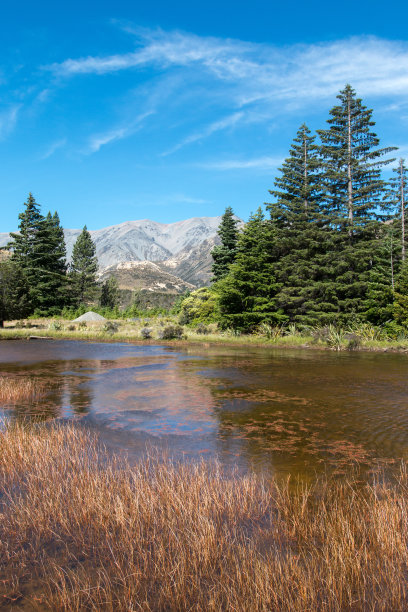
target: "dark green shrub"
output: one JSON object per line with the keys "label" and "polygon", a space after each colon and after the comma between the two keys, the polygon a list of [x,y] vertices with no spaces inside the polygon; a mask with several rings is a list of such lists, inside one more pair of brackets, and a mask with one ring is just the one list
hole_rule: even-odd
{"label": "dark green shrub", "polygon": [[103,331],[107,333],[111,333],[112,334],[117,332],[119,328],[118,324],[115,322],[107,320],[103,328]]}
{"label": "dark green shrub", "polygon": [[166,327],[160,332],[160,335],[161,339],[167,340],[176,339],[182,339],[184,334],[184,331],[182,326],[178,325],[170,325]]}

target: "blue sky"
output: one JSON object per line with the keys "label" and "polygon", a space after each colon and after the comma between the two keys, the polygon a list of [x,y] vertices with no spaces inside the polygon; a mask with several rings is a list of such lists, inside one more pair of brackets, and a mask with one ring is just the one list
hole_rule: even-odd
{"label": "blue sky", "polygon": [[1,0],[0,39],[0,180],[1,232],[15,230],[28,192],[32,191],[44,212],[58,210],[64,227],[96,229],[128,220],[147,218],[166,223],[194,216],[220,215],[229,204],[244,219],[268,198],[268,190],[300,124],[305,121],[313,131],[324,126],[338,91],[349,81],[367,106],[372,108],[381,145],[399,145],[398,156],[408,157],[408,44],[406,30],[408,10],[405,2],[334,2],[225,1],[188,2],[142,1],[73,1],[65,2]]}

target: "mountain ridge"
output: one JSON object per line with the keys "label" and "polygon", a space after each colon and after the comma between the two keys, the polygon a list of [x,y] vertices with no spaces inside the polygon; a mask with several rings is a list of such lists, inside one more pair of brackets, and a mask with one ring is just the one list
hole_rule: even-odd
{"label": "mountain ridge", "polygon": [[[117,278],[120,286],[128,289],[133,279],[135,289],[144,288],[153,291],[164,284],[166,292],[179,293],[188,289],[209,284],[211,276],[211,250],[219,241],[217,232],[222,216],[215,217],[195,217],[171,223],[163,223],[146,219],[127,221],[96,230],[88,230],[95,244],[99,267],[99,279],[105,279],[109,273]],[[64,229],[64,236],[67,249],[67,260],[70,260],[74,244],[82,229]],[[132,262],[154,262],[156,266],[122,266]],[[0,247],[6,245],[10,239],[9,233],[0,233]]]}

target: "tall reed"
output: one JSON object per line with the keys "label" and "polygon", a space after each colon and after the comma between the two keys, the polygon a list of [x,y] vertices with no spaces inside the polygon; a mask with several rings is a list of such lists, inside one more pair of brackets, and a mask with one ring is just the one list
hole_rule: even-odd
{"label": "tall reed", "polygon": [[152,455],[134,467],[114,457],[108,458],[90,433],[70,426],[6,425],[0,432],[0,590],[4,610],[98,611],[277,611],[407,610],[408,604],[407,590],[408,534],[408,478],[404,468],[397,483],[361,487],[351,480],[320,482],[314,487],[297,490],[252,476],[226,475],[218,464],[177,464]]}
{"label": "tall reed", "polygon": [[45,385],[31,378],[19,376],[0,376],[0,404],[5,405],[12,405],[22,401],[35,401],[45,394]]}

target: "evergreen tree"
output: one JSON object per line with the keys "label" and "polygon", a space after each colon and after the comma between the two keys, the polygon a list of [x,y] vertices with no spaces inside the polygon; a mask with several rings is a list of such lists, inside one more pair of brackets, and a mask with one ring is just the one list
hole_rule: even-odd
{"label": "evergreen tree", "polygon": [[45,218],[40,214],[40,208],[30,191],[27,201],[24,203],[25,211],[19,214],[19,233],[11,233],[10,235],[13,240],[7,246],[12,252],[12,260],[21,270],[26,280],[27,294],[26,299],[27,303],[31,303],[32,311],[36,305],[32,300],[31,289],[37,285],[39,281],[40,272],[36,267],[34,261],[34,253],[37,248],[37,235]]}
{"label": "evergreen tree", "polygon": [[329,210],[332,215],[332,220],[340,230],[345,230],[351,239],[356,232],[364,230],[367,224],[380,216],[375,212],[381,207],[385,184],[381,177],[381,167],[395,160],[380,160],[385,155],[396,147],[378,148],[379,140],[377,136],[371,129],[375,124],[372,118],[372,111],[364,106],[350,85],[346,86],[338,95],[340,104],[331,109],[328,130],[317,130],[321,140],[320,150],[324,167],[324,183]]}
{"label": "evergreen tree", "polygon": [[0,262],[0,327],[4,327],[4,321],[14,319],[18,319],[27,316],[30,312],[30,307],[28,299],[28,285],[22,268],[11,259]]}
{"label": "evergreen tree", "polygon": [[111,309],[115,308],[118,304],[119,298],[119,290],[117,280],[114,276],[110,276],[107,280],[104,281],[101,287],[100,304],[102,307],[106,307]]}
{"label": "evergreen tree", "polygon": [[49,211],[46,217],[42,220],[36,235],[36,239],[34,243],[32,257],[33,266],[38,272],[38,283],[30,288],[30,294],[33,302],[42,314],[52,314],[58,312],[67,303],[67,279],[66,250],[63,231],[56,211],[53,216]]}
{"label": "evergreen tree", "polygon": [[405,261],[397,278],[394,296],[394,318],[397,322],[399,324],[408,329],[408,262]]}
{"label": "evergreen tree", "polygon": [[235,219],[233,211],[231,207],[226,208],[217,232],[221,240],[221,245],[215,247],[212,251],[213,264],[212,268],[213,276],[213,282],[217,281],[227,275],[230,265],[234,262],[236,255],[237,243],[238,237],[237,220]]}
{"label": "evergreen tree", "polygon": [[72,255],[70,271],[72,298],[75,304],[86,303],[94,298],[97,285],[96,280],[96,276],[98,265],[95,246],[85,225],[74,245]]}
{"label": "evergreen tree", "polygon": [[22,268],[29,269],[31,265],[31,259],[35,247],[36,237],[38,231],[44,218],[40,212],[40,208],[30,191],[26,204],[24,202],[25,211],[17,215],[20,221],[19,226],[19,233],[11,233],[10,235],[13,241],[6,246],[12,250],[12,257],[13,261],[19,264]]}
{"label": "evergreen tree", "polygon": [[65,293],[66,279],[65,246],[63,232],[56,212],[53,217],[49,212],[45,219],[40,211],[40,207],[30,192],[24,211],[19,214],[19,233],[12,233],[13,242],[8,245],[12,252],[12,261],[21,271],[24,276],[27,293],[24,303],[30,306],[31,312],[38,308],[43,314],[59,311],[64,305],[66,297]]}
{"label": "evergreen tree", "polygon": [[[341,103],[330,110],[329,129],[317,131],[321,139],[320,151],[323,165],[324,211],[333,229],[333,249],[327,253],[328,273],[322,285],[322,291],[330,297],[332,315],[337,313],[337,321],[344,322],[350,315],[365,316],[376,293],[386,294],[391,284],[390,268],[384,261],[385,252],[381,241],[384,236],[382,222],[387,216],[379,212],[384,198],[385,184],[381,177],[381,167],[391,161],[380,159],[395,148],[378,148],[379,140],[372,128],[375,124],[372,118],[372,110],[367,109],[349,84],[337,95]],[[375,276],[376,289],[373,294],[370,284]]]}
{"label": "evergreen tree", "polygon": [[395,215],[398,220],[398,231],[401,248],[401,261],[404,262],[406,257],[406,233],[405,229],[406,221],[406,208],[408,196],[408,171],[404,159],[400,158],[397,168],[392,169],[396,176],[390,179],[389,184],[390,188],[386,196],[386,200],[395,208]]}
{"label": "evergreen tree", "polygon": [[304,123],[299,129],[289,151],[289,156],[278,171],[282,174],[275,181],[275,189],[268,192],[276,198],[274,202],[266,205],[269,211],[274,230],[273,234],[274,240],[270,247],[276,260],[275,275],[282,288],[276,297],[276,305],[284,311],[292,321],[316,323],[316,313],[320,308],[321,297],[319,290],[322,273],[322,264],[321,259],[328,247],[327,243],[330,238],[327,219],[320,207],[321,197],[319,148],[314,144],[315,138]]}
{"label": "evergreen tree", "polygon": [[216,287],[219,293],[219,301],[222,320],[224,325],[242,331],[250,331],[262,322],[278,322],[285,319],[280,311],[276,310],[275,297],[279,287],[275,281],[274,272],[275,264],[271,250],[273,225],[265,219],[260,207],[257,212],[250,217],[239,237],[235,262],[231,266],[228,274],[217,283]]}

